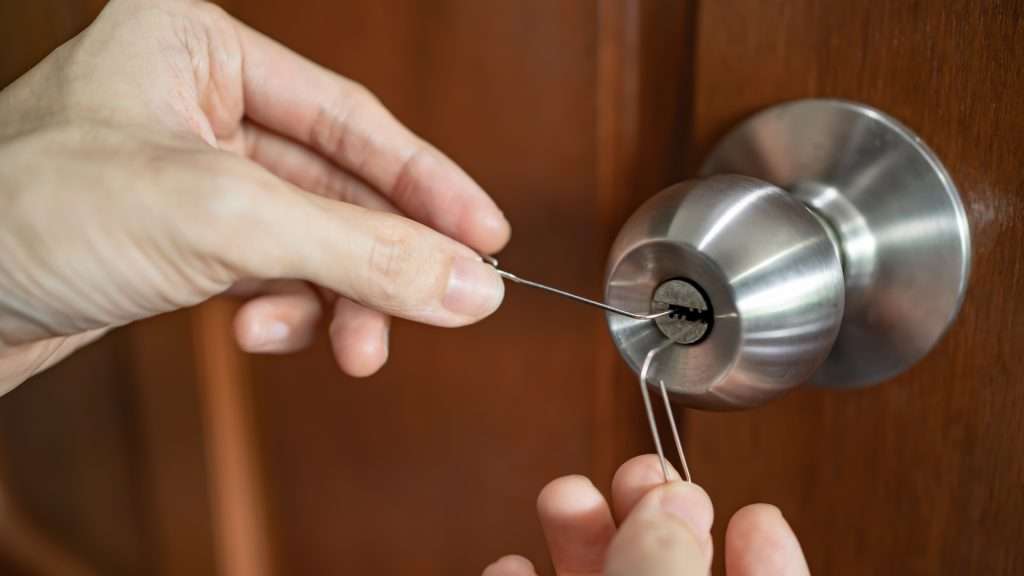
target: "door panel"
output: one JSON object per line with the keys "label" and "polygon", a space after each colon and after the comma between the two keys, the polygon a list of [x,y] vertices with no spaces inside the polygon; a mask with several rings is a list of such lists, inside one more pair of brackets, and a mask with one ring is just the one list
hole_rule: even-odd
{"label": "door panel", "polygon": [[813,571],[822,574],[1016,573],[1024,561],[1021,532],[1024,509],[1024,370],[1017,358],[1024,335],[1024,310],[1015,296],[1024,288],[1024,179],[1020,161],[1024,115],[1024,2],[766,2],[730,0],[700,3],[697,23],[692,170],[718,137],[744,117],[768,105],[801,97],[835,97],[860,101],[891,114],[917,132],[945,164],[961,192],[971,226],[974,268],[960,318],[932,353],[909,372],[876,388],[846,391],[802,390],[761,409],[735,414],[687,413],[685,426],[695,477],[707,487],[717,505],[719,558],[725,515],[754,500],[779,504],[801,538]]}

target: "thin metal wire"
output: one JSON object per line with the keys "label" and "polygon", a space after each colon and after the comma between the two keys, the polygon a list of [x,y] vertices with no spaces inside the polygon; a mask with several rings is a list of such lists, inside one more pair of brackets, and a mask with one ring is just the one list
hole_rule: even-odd
{"label": "thin metal wire", "polygon": [[[647,354],[643,363],[640,374],[640,386],[648,422],[659,458],[665,483],[670,481],[669,469],[661,442],[655,417],[650,399],[647,382],[648,375],[652,361],[657,353],[674,344],[672,340],[666,340],[663,344],[651,349]],[[687,462],[684,455],[674,416],[672,412],[666,388],[663,381],[659,379],[659,383],[666,410],[666,415],[669,421],[682,468],[685,482],[692,482]]]}
{"label": "thin metal wire", "polygon": [[497,259],[490,256],[481,256],[482,260],[494,267],[500,276],[510,281],[549,292],[575,301],[597,307],[609,312],[640,320],[651,320],[670,315],[676,312],[672,309],[650,314],[640,314],[631,312],[575,294],[519,277],[499,268]]}
{"label": "thin metal wire", "polygon": [[645,409],[649,424],[650,429],[652,436],[660,462],[665,482],[669,482],[669,475],[667,463],[662,446],[655,417],[651,403],[647,383],[647,378],[651,363],[655,355],[666,347],[672,344],[672,340],[666,340],[666,342],[650,350],[647,354],[643,363],[640,374],[640,386]]}
{"label": "thin metal wire", "polygon": [[671,429],[674,441],[676,446],[682,469],[684,480],[691,483],[691,476],[686,458],[684,454],[673,412],[668,397],[666,387],[663,380],[659,378],[659,383],[665,407],[666,413]]}
{"label": "thin metal wire", "polygon": [[[492,266],[502,278],[513,282],[542,290],[613,313],[639,320],[651,320],[670,315],[678,311],[671,309],[651,314],[640,314],[627,311],[556,288],[521,278],[498,267],[498,260],[491,256],[481,256],[482,261]],[[667,339],[664,343],[650,350],[645,357],[640,374],[640,383],[643,400],[651,432],[659,458],[665,482],[670,480],[669,468],[664,452],[651,402],[647,384],[647,377],[653,358],[657,353],[675,343]],[[658,380],[666,412],[671,428],[672,434],[686,482],[691,482],[691,474],[683,450],[674,416],[672,411],[664,381]]]}

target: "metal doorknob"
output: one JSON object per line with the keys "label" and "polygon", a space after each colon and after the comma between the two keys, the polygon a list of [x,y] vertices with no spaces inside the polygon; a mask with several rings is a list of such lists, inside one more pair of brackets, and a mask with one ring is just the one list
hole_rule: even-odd
{"label": "metal doorknob", "polygon": [[966,289],[970,257],[969,229],[959,194],[941,163],[920,139],[893,118],[863,105],[838,100],[803,100],[772,107],[744,121],[718,143],[704,164],[701,178],[673,185],[648,200],[626,221],[611,250],[606,281],[606,302],[626,310],[677,311],[653,321],[606,315],[613,340],[626,361],[637,373],[650,349],[666,345],[653,359],[648,384],[663,381],[675,401],[698,408],[735,409],[759,405],[805,382],[836,388],[872,385],[897,375],[926,355],[954,320]]}

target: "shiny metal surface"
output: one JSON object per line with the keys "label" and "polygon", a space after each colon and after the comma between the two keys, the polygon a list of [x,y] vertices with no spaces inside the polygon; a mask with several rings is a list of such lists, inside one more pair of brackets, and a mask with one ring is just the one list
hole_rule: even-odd
{"label": "shiny metal surface", "polygon": [[[915,134],[888,115],[860,104],[835,100],[801,100],[769,108],[742,122],[719,142],[700,171],[705,175],[729,173],[751,176],[784,188],[809,206],[828,223],[838,242],[845,271],[845,315],[833,351],[812,378],[813,384],[830,387],[870,386],[904,371],[929,352],[955,318],[966,290],[970,260],[969,230],[963,207],[953,182],[935,155]],[[750,242],[760,242],[756,236],[748,235]]]}
{"label": "shiny metal surface", "polygon": [[[627,310],[647,310],[657,287],[669,279],[685,278],[702,288],[714,313],[714,326],[705,339],[694,345],[671,344],[654,357],[649,382],[663,381],[673,399],[691,406],[716,409],[731,409],[759,404],[805,381],[823,362],[831,350],[843,316],[844,282],[839,255],[825,227],[799,200],[771,184],[745,176],[723,175],[677,184],[657,194],[638,209],[624,225],[610,252],[605,299],[610,305]],[[669,341],[654,323],[608,313],[607,318],[612,338],[629,365],[638,373],[649,351]]]}

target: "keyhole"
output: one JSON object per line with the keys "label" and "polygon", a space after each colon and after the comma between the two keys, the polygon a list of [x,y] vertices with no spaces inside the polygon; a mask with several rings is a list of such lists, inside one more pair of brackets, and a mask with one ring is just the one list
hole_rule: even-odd
{"label": "keyhole", "polygon": [[658,286],[653,297],[651,307],[652,312],[672,310],[671,314],[656,319],[655,322],[660,331],[667,337],[677,343],[687,345],[697,344],[707,337],[713,325],[714,317],[711,305],[703,290],[694,282],[684,279],[671,279]]}

